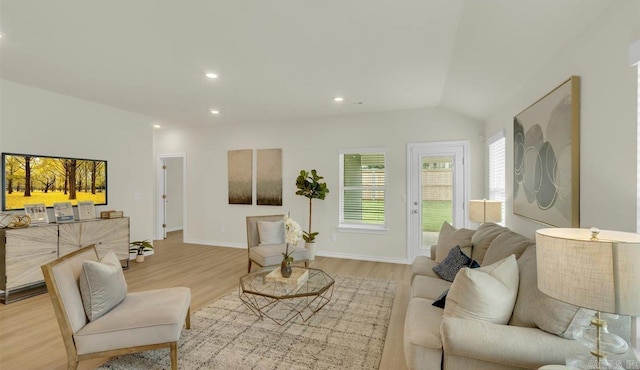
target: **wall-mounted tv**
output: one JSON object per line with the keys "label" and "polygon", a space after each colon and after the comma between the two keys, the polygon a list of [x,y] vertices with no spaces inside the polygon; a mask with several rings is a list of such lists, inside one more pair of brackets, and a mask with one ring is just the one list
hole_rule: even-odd
{"label": "wall-mounted tv", "polygon": [[2,194],[2,211],[24,209],[25,204],[34,204],[43,203],[48,207],[52,207],[55,202],[71,202],[74,206],[79,201],[93,201],[95,205],[107,205],[107,160],[99,160],[59,157],[38,155],[7,153],[2,153],[2,182],[4,190]]}

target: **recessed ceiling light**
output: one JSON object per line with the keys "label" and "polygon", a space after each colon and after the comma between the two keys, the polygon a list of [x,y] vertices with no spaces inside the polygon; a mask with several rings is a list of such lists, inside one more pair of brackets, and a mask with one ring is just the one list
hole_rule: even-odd
{"label": "recessed ceiling light", "polygon": [[206,73],[206,77],[212,79],[217,79],[218,77],[218,75],[214,73]]}
{"label": "recessed ceiling light", "polygon": [[342,97],[334,97],[333,101],[334,100],[336,102],[341,102],[345,99]]}
{"label": "recessed ceiling light", "polygon": [[162,127],[158,124],[154,124],[153,127],[155,128],[159,128]]}
{"label": "recessed ceiling light", "polygon": [[218,115],[220,112],[217,110],[213,109],[209,111],[214,115]]}

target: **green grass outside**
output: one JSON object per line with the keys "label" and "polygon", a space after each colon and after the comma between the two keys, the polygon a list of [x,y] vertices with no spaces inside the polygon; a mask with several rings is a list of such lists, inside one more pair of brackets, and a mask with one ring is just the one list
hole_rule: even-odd
{"label": "green grass outside", "polygon": [[[444,221],[452,222],[452,210],[451,201],[423,201],[422,206],[422,230],[429,232],[439,232]],[[380,216],[384,206],[383,201],[363,200],[363,213],[362,217],[364,221],[375,223],[382,223]]]}
{"label": "green grass outside", "polygon": [[443,222],[447,221],[452,223],[452,201],[422,201],[422,230],[428,232],[439,232],[442,226]]}

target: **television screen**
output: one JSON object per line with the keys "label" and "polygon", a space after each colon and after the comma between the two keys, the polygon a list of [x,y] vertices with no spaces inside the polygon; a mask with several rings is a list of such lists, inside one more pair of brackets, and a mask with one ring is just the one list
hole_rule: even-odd
{"label": "television screen", "polygon": [[2,165],[4,169],[2,177],[3,188],[2,205],[3,211],[24,209],[25,204],[44,204],[49,207],[58,202],[71,202],[74,206],[79,201],[93,201],[95,205],[107,205],[107,161],[22,154],[2,153]]}

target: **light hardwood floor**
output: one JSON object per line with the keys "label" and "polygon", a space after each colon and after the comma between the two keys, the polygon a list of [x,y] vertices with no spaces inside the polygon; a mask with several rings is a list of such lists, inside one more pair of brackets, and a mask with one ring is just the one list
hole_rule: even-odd
{"label": "light hardwood floor", "polygon": [[[246,249],[227,248],[187,244],[182,243],[182,232],[172,232],[166,240],[154,242],[156,255],[148,257],[144,263],[130,262],[130,269],[124,272],[130,292],[174,286],[186,286],[192,289],[192,312],[196,311],[237,286],[240,276],[246,273],[247,259]],[[48,294],[43,294],[7,305],[0,304],[0,369],[66,369],[66,355]],[[406,369],[402,343],[404,321],[410,287],[410,266],[406,265],[317,257],[311,266],[325,270],[329,273],[395,280],[398,284],[380,369]],[[80,362],[80,369],[91,369],[103,363],[106,359]]]}

